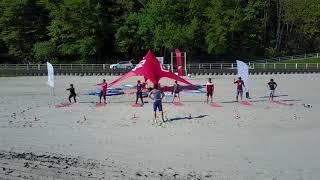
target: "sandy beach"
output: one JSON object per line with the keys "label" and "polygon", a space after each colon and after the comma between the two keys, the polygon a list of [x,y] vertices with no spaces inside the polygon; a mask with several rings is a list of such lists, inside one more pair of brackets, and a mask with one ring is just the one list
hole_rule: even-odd
{"label": "sandy beach", "polygon": [[[48,77],[26,77],[0,78],[0,179],[177,179],[264,180],[320,180],[320,146],[318,142],[320,138],[320,95],[319,74],[295,74],[287,75],[280,74],[276,75],[256,75],[250,76],[250,106],[235,102],[235,86],[232,81],[237,76],[211,76],[215,85],[214,101],[222,107],[213,107],[204,103],[206,99],[205,94],[180,93],[183,106],[176,106],[170,103],[171,98],[164,98],[164,110],[167,121],[160,126],[152,123],[153,115],[151,99],[142,107],[131,107],[136,95],[129,94],[107,97],[107,105],[99,107],[94,106],[99,97],[84,95],[84,93],[98,89],[95,85],[104,78],[109,82],[117,77],[85,76],[55,76],[55,97],[46,83]],[[66,90],[72,82],[78,94],[78,103],[58,109],[56,105],[66,101],[69,94]],[[271,104],[266,96],[268,92],[267,83],[272,78],[279,84],[275,99],[286,104]],[[195,84],[205,84],[209,75],[185,78]],[[135,85],[136,80],[144,78],[137,76],[122,83]],[[162,85],[172,85],[172,80],[164,79],[160,81]],[[310,107],[302,106],[309,103]]]}

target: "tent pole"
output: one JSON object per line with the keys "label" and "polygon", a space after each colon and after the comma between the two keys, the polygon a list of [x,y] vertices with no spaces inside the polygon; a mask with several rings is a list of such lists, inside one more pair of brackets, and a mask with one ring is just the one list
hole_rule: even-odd
{"label": "tent pole", "polygon": [[187,76],[187,63],[186,58],[187,60],[186,52],[184,52],[184,58],[185,72],[185,76]]}
{"label": "tent pole", "polygon": [[171,52],[171,72],[173,72],[173,52]]}

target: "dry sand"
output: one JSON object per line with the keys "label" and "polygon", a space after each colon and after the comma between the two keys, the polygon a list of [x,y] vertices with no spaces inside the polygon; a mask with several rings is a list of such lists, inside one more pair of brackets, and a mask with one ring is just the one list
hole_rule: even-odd
{"label": "dry sand", "polygon": [[[204,103],[205,94],[182,93],[181,96],[184,106],[175,106],[169,103],[164,103],[165,115],[169,120],[161,126],[152,124],[152,104],[148,103],[143,107],[130,107],[135,97],[131,95],[114,96],[108,98],[109,103],[104,107],[94,107],[98,97],[82,95],[78,98],[79,103],[63,108],[56,108],[55,105],[65,101],[69,93],[65,90],[72,82],[79,94],[95,89],[93,85],[105,78],[109,82],[117,77],[85,77],[56,76],[55,96],[50,96],[50,90],[46,85],[46,77],[30,77],[0,78],[0,179],[220,179],[240,179],[301,180],[320,179],[320,147],[319,143],[320,135],[320,95],[319,74],[303,74],[299,75],[259,75],[251,76],[250,93],[253,106],[246,106],[233,102],[235,98],[235,87],[232,82],[235,76],[216,76],[212,77],[216,86],[215,99],[222,107],[212,107]],[[265,97],[268,91],[266,84],[271,77],[279,84],[277,94],[281,96],[275,99],[294,104],[291,106],[271,105]],[[187,79],[196,84],[205,83],[208,76],[195,76]],[[134,84],[139,77],[134,77],[123,83]],[[312,104],[311,108],[303,107],[303,103]],[[161,84],[169,84],[172,82],[164,79]]]}

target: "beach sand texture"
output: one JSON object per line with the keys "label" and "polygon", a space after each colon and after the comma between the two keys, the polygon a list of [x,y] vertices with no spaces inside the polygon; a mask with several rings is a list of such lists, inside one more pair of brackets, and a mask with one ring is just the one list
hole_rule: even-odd
{"label": "beach sand texture", "polygon": [[[109,82],[117,77],[87,76],[55,76],[55,96],[51,95],[51,90],[46,84],[47,77],[28,77],[0,78],[0,179],[217,179],[226,180],[241,179],[277,180],[281,179],[300,180],[320,179],[320,117],[319,74],[295,74],[287,75],[280,74],[276,75],[250,75],[250,102],[254,105],[248,106],[235,102],[235,86],[232,80],[237,76],[211,76],[215,85],[214,99],[221,107],[210,106],[204,103],[206,99],[205,94],[180,93],[184,106],[176,106],[170,103],[171,98],[165,98],[163,106],[167,121],[160,126],[153,123],[153,116],[151,99],[142,107],[132,107],[131,105],[135,100],[135,94],[107,97],[108,103],[104,106],[95,107],[99,97],[83,95],[85,93],[100,88],[93,86],[104,78]],[[272,77],[278,84],[276,99],[291,105],[271,104],[266,96],[268,92],[267,83]],[[66,90],[72,82],[78,94],[78,103],[58,109],[56,105],[66,101],[69,94]],[[195,84],[205,84],[209,76],[197,76],[186,79]],[[144,78],[137,76],[124,81],[125,84],[135,84],[136,80]],[[163,85],[172,85],[173,81],[165,79],[159,82]],[[309,104],[313,107],[306,107],[301,104]]]}

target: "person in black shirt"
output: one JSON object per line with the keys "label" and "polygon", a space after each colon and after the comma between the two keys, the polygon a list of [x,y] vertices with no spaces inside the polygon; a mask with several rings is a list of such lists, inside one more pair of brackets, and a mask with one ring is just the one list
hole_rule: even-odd
{"label": "person in black shirt", "polygon": [[275,90],[277,87],[277,83],[273,81],[275,80],[271,79],[270,78],[270,82],[268,82],[270,92],[269,97],[269,102],[271,100],[272,102],[275,94]]}
{"label": "person in black shirt", "polygon": [[136,90],[136,104],[137,104],[140,97],[142,105],[144,104],[143,98],[142,95],[143,85],[142,85],[140,80],[137,81]]}
{"label": "person in black shirt", "polygon": [[180,103],[181,99],[180,101],[180,94],[179,96],[180,90],[180,86],[176,80],[173,86],[173,92],[172,90],[173,97],[172,104],[174,101],[176,96],[177,97],[178,97]]}
{"label": "person in black shirt", "polygon": [[76,95],[75,90],[72,83],[71,85],[70,83],[70,88],[66,89],[66,90],[70,91],[70,93],[69,98],[68,98],[70,103],[71,103],[71,99],[73,96],[75,104],[76,102]]}

